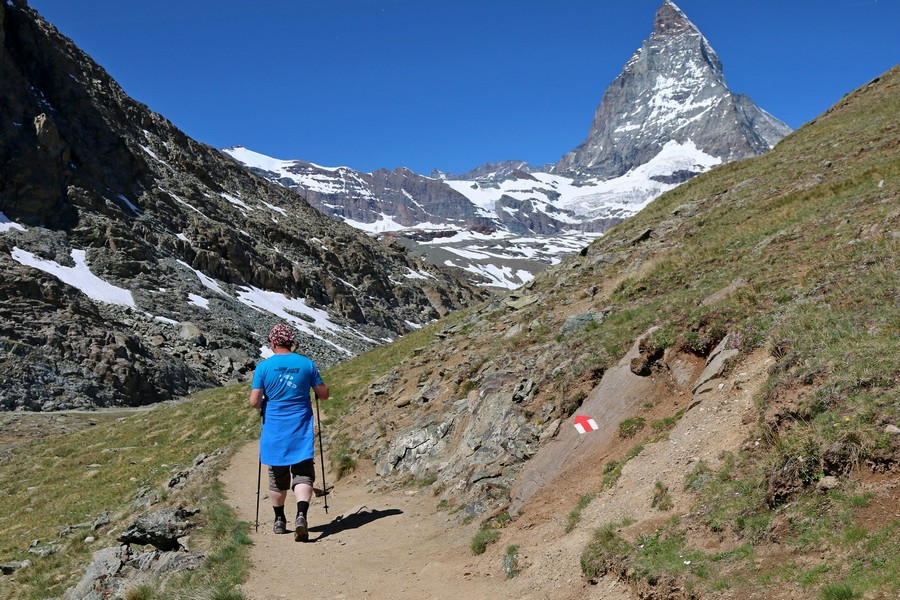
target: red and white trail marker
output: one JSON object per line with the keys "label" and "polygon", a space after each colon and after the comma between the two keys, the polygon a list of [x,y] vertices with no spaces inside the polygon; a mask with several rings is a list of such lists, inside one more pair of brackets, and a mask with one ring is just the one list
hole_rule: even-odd
{"label": "red and white trail marker", "polygon": [[582,434],[598,429],[598,425],[594,419],[583,415],[577,415],[574,419],[574,426],[579,433]]}

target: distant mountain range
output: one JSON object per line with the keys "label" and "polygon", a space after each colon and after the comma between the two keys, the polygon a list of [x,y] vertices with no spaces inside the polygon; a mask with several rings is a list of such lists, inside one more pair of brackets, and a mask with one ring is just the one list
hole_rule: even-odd
{"label": "distant mountain range", "polygon": [[[300,161],[278,161],[238,148],[223,153],[188,138],[163,117],[127,96],[109,75],[23,1],[0,3],[0,222],[0,362],[0,408],[40,410],[154,403],[202,388],[245,379],[266,349],[264,333],[275,321],[288,320],[301,332],[300,348],[327,367],[489,296],[473,283],[503,287],[519,286],[546,266],[575,251],[682,180],[722,162],[763,151],[788,129],[727,92],[715,54],[683,13],[667,1],[658,12],[655,31],[612,87],[647,93],[607,93],[597,114],[642,115],[641,122],[597,120],[586,143],[553,166],[537,170],[518,161],[486,165],[460,177],[436,172],[430,178],[404,169],[363,174],[344,168],[327,168]],[[593,141],[613,139],[613,150]],[[717,140],[735,139],[724,148]]]}
{"label": "distant mountain range", "polygon": [[437,171],[426,177],[405,169],[361,173],[346,167],[324,167],[300,160],[278,160],[238,146],[223,151],[256,173],[295,191],[320,211],[370,233],[403,238],[403,243],[433,263],[461,267],[483,284],[516,288],[562,255],[578,250],[607,229],[637,212],[662,193],[714,166],[766,152],[792,129],[767,113],[745,96],[734,94],[727,88],[720,59],[700,31],[673,2],[666,0],[657,12],[652,33],[605,92],[585,141],[553,165],[537,168],[520,161],[493,162],[458,176]]}

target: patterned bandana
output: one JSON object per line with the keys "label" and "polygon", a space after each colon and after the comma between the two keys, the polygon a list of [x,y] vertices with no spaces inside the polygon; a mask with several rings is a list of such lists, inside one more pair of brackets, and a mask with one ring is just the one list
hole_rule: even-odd
{"label": "patterned bandana", "polygon": [[273,327],[268,336],[269,341],[276,347],[284,347],[289,348],[295,340],[295,332],[291,327],[284,323],[279,323]]}

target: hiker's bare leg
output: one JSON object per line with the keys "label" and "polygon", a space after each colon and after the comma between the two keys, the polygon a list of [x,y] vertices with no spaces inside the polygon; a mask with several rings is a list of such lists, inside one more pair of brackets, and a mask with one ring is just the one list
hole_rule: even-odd
{"label": "hiker's bare leg", "polygon": [[[296,484],[293,489],[295,496],[297,502],[303,501],[306,502],[310,502],[313,492],[313,487],[308,484]],[[284,502],[284,496],[282,499],[282,505]]]}
{"label": "hiker's bare leg", "polygon": [[274,491],[270,490],[269,494],[273,506],[275,507],[284,506],[287,496],[287,490],[281,491]]}

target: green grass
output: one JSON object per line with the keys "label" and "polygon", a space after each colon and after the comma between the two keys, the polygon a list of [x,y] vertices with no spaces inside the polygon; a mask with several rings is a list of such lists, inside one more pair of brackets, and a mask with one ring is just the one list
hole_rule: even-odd
{"label": "green grass", "polygon": [[582,552],[580,562],[582,573],[590,580],[596,580],[610,572],[624,572],[627,558],[635,546],[621,537],[617,530],[631,523],[627,520],[620,522],[607,524],[595,530],[590,540]]}
{"label": "green grass", "polygon": [[654,493],[651,502],[651,507],[663,511],[668,511],[674,506],[673,501],[669,492],[668,487],[664,485],[661,481],[657,480],[654,485]]}
{"label": "green grass", "polygon": [[506,549],[504,556],[503,569],[508,580],[518,575],[521,571],[518,558],[520,547],[517,545],[509,545]]}
{"label": "green grass", "polygon": [[498,540],[501,534],[500,530],[493,527],[489,524],[484,524],[473,537],[470,546],[472,553],[477,556],[483,554],[486,550],[488,545]]}
{"label": "green grass", "polygon": [[[195,457],[258,436],[259,416],[246,404],[247,386],[201,392],[179,406],[160,406],[123,417],[107,418],[98,412],[95,426],[73,433],[20,444],[0,469],[0,555],[6,560],[31,559],[32,566],[0,579],[0,598],[33,599],[60,596],[79,579],[94,550],[115,544],[113,526],[128,523],[137,514],[131,505],[137,491],[143,486],[162,491],[173,473],[191,466]],[[246,571],[246,525],[238,523],[224,502],[215,481],[205,481],[196,491],[188,484],[186,501],[201,509],[197,516],[198,528],[192,533],[196,546],[213,550],[210,563],[179,585],[185,593],[237,583]],[[65,526],[93,522],[104,510],[110,513],[111,524],[90,533],[98,538],[92,545],[81,542],[89,528],[60,539],[59,532]],[[26,552],[33,541],[60,543],[60,551],[44,558]],[[164,506],[172,491],[161,494]]]}
{"label": "green grass", "polygon": [[822,590],[820,596],[821,600],[853,600],[860,597],[853,589],[853,588],[845,584],[828,584]]}
{"label": "green grass", "polygon": [[582,511],[585,509],[596,496],[596,494],[591,493],[589,494],[585,494],[581,496],[575,508],[568,514],[565,532],[568,533],[574,530],[580,520]]}
{"label": "green grass", "polygon": [[604,471],[601,486],[601,491],[611,489],[621,476],[622,470],[627,462],[639,455],[644,450],[644,444],[639,444],[631,449],[621,461],[610,461],[604,465]]}
{"label": "green grass", "polygon": [[656,433],[667,431],[673,428],[678,421],[684,414],[684,409],[676,411],[675,415],[654,421],[651,424],[651,429]]}
{"label": "green grass", "polygon": [[619,435],[624,438],[630,438],[637,434],[645,425],[645,419],[641,417],[632,417],[634,418],[629,418],[619,423],[618,428]]}

